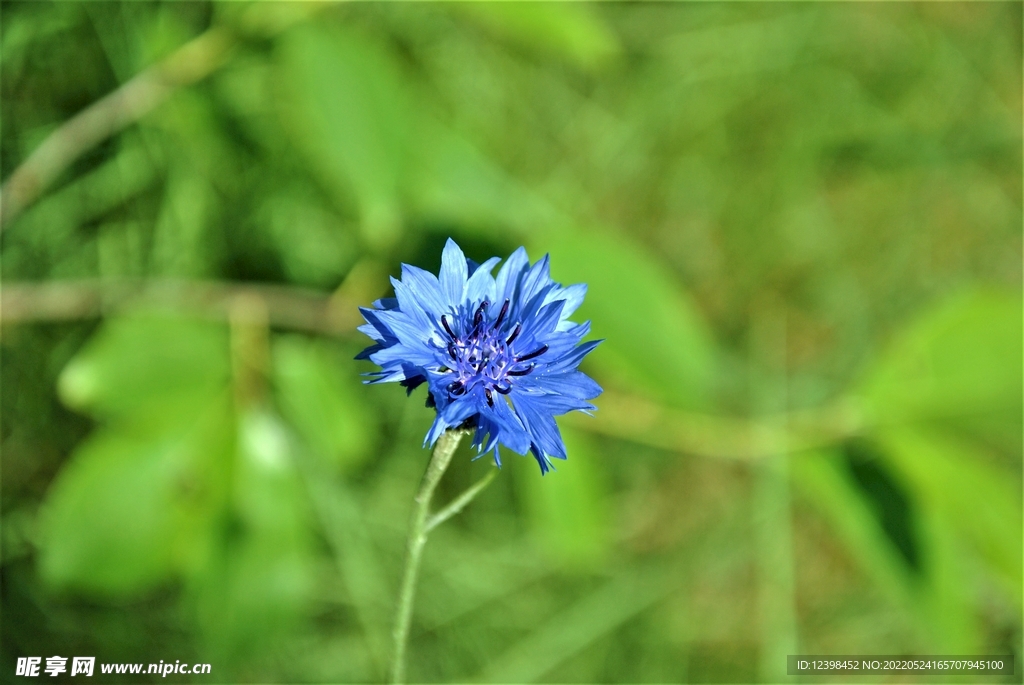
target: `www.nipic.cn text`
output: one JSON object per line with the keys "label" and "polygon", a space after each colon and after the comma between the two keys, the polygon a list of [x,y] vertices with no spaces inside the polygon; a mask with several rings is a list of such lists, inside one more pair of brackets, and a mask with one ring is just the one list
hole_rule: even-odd
{"label": "www.nipic.cn text", "polygon": [[[18,657],[16,668],[16,676],[37,677],[41,675],[53,677],[67,673],[71,676],[80,675],[90,677],[94,675],[96,663],[95,657],[71,657],[54,656],[45,658],[41,657]],[[153,674],[165,677],[171,674],[211,674],[211,665],[207,663],[183,663],[178,659],[174,663],[161,661],[157,663],[99,663],[99,672],[103,674]]]}

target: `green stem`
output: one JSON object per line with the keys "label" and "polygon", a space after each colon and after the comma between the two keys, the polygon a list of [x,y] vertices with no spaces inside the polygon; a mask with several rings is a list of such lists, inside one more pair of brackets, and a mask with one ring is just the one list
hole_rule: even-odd
{"label": "green stem", "polygon": [[429,532],[439,525],[458,513],[475,498],[477,494],[489,485],[491,481],[495,478],[498,472],[498,468],[493,468],[486,475],[465,491],[443,509],[428,518],[426,526],[425,532]]}
{"label": "green stem", "polygon": [[414,502],[407,545],[407,556],[400,594],[394,632],[394,650],[391,671],[391,683],[404,683],[405,675],[405,654],[410,626],[420,559],[426,540],[430,501],[438,483],[446,470],[459,443],[467,431],[451,430],[446,432],[438,439]]}

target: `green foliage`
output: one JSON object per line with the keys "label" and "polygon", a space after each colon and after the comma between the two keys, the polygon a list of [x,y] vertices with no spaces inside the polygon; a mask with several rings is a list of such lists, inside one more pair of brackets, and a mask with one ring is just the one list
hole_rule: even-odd
{"label": "green foliage", "polygon": [[953,422],[978,415],[993,414],[1019,427],[1022,400],[1018,380],[1022,372],[1022,302],[1008,293],[982,291],[961,295],[922,317],[900,335],[872,368],[862,387],[865,407],[879,423],[894,424],[924,420]]}
{"label": "green foliage", "polygon": [[231,466],[231,483],[219,533],[221,537],[209,551],[205,565],[193,580],[198,622],[213,653],[229,663],[240,663],[251,657],[254,649],[271,650],[278,648],[277,642],[292,629],[302,613],[312,587],[312,555],[308,505],[293,454],[289,447],[287,429],[272,413],[256,409],[245,412],[239,420],[238,452]]}
{"label": "green foliage", "polygon": [[[208,540],[210,481],[204,472],[205,460],[218,456],[216,441],[226,441],[212,427],[193,435],[133,435],[124,431],[99,432],[82,445],[50,491],[42,520],[40,573],[53,586],[83,590],[113,597],[132,596],[151,590],[194,568]],[[221,424],[223,416],[212,422]]]}
{"label": "green foliage", "polygon": [[1019,606],[1021,600],[1021,538],[1017,534],[1017,513],[1021,511],[1021,495],[1019,485],[1007,479],[1007,473],[992,466],[983,451],[945,435],[905,429],[883,433],[882,440],[897,470],[916,496],[915,500],[925,515],[936,517],[944,531],[948,531],[960,538],[963,546],[994,575]]}
{"label": "green foliage", "polygon": [[226,326],[160,315],[142,315],[114,319],[102,329],[62,372],[58,387],[62,400],[70,406],[99,418],[131,420],[150,415],[160,415],[160,420],[167,420],[170,411],[193,411],[220,397],[226,390],[230,374]]}
{"label": "green foliage", "polygon": [[1019,448],[1002,455],[991,446],[1006,446],[1005,434],[1020,434],[1021,299],[1009,295],[988,292],[965,293],[912,321],[868,371],[861,386],[861,400],[875,430],[871,438],[878,445],[875,457],[909,497],[913,519],[904,522],[904,533],[920,561],[912,565],[897,552],[892,530],[885,530],[881,512],[859,502],[858,483],[834,456],[813,454],[797,461],[797,482],[856,551],[865,569],[916,616],[919,635],[950,651],[977,651],[981,635],[971,608],[978,585],[995,584],[1017,612],[1021,607],[1022,551],[1018,519],[1022,510],[1020,476]]}
{"label": "green foliage", "polygon": [[478,21],[489,30],[543,54],[547,53],[564,58],[586,69],[593,69],[607,64],[622,50],[617,37],[604,20],[588,5],[521,3],[481,3],[467,4],[459,8]]}
{"label": "green foliage", "polygon": [[302,437],[319,456],[347,471],[352,471],[370,458],[374,447],[374,436],[365,428],[373,424],[374,417],[357,395],[358,379],[339,372],[342,367],[337,356],[321,346],[299,338],[281,338],[275,342],[273,353],[274,379],[283,413]]}
{"label": "green foliage", "polygon": [[531,472],[522,468],[516,469],[519,485],[523,489],[526,520],[546,554],[555,561],[578,570],[589,569],[605,562],[610,551],[610,524],[608,516],[608,494],[606,466],[600,462],[600,453],[586,435],[567,430],[562,432],[569,458],[573,460],[573,467],[566,466],[557,470],[561,477],[540,480]]}
{"label": "green foliage", "polygon": [[675,283],[672,275],[626,236],[609,236],[595,231],[567,231],[545,238],[544,245],[551,255],[556,278],[566,283],[586,282],[589,292],[579,315],[592,320],[597,335],[607,339],[595,361],[606,365],[608,370],[624,386],[636,385],[648,394],[664,401],[686,407],[706,406],[710,400],[718,362],[712,339],[693,304]]}
{"label": "green foliage", "polygon": [[64,401],[108,423],[80,446],[57,480],[48,497],[42,525],[43,549],[41,572],[53,584],[114,594],[137,594],[194,571],[209,546],[213,517],[225,495],[224,470],[233,450],[232,415],[228,407],[229,370],[225,327],[152,314],[111,320],[69,364],[60,377],[59,388]]}
{"label": "green foliage", "polygon": [[[228,357],[247,353],[238,341],[231,347],[226,327],[154,314],[111,319],[62,373],[59,386],[64,401],[99,418],[106,424],[76,450],[48,493],[42,520],[40,574],[54,588],[77,590],[114,598],[131,598],[178,581],[184,583],[187,601],[207,648],[226,663],[242,663],[255,645],[267,650],[296,623],[311,589],[313,560],[310,515],[289,428],[269,410],[240,395],[242,368]],[[283,340],[278,356],[285,388],[300,399],[300,426],[315,426],[301,412],[301,402],[309,403],[301,383],[312,383],[329,406],[317,407],[328,422],[335,410],[345,417],[344,393],[325,381],[323,360],[295,341]],[[328,431],[327,454],[344,460],[363,448],[359,441]]]}
{"label": "green foliage", "polygon": [[282,92],[278,98],[288,130],[296,144],[332,191],[354,195],[367,239],[382,248],[395,241],[400,209],[399,187],[411,135],[408,112],[411,107],[397,71],[388,54],[372,43],[350,32],[309,25],[289,31],[279,42]]}

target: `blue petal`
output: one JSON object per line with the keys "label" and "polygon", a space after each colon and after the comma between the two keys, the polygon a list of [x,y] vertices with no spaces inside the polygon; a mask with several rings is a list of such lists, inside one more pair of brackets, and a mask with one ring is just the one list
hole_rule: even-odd
{"label": "blue petal", "polygon": [[[389,344],[398,342],[398,338],[385,323],[377,316],[387,310],[373,310],[365,308],[360,308],[360,311],[369,326],[372,326],[376,331],[378,335],[370,336],[377,340]],[[359,329],[363,330],[364,326]]]}
{"label": "blue petal", "polygon": [[400,308],[408,313],[410,309],[418,309],[429,315],[431,319],[436,319],[448,310],[443,297],[438,279],[433,274],[412,265],[402,264],[402,276],[401,283],[404,287],[405,295],[396,287],[396,295],[399,300]]}
{"label": "blue petal", "polygon": [[549,274],[549,255],[546,254],[543,258],[533,265],[527,273],[523,277],[517,297],[523,302],[527,302],[540,292],[543,288],[552,284]]}
{"label": "blue petal", "polygon": [[362,333],[373,339],[378,341],[382,340],[382,336],[372,324],[367,323],[357,327],[357,331]]}
{"label": "blue petal", "polygon": [[419,342],[425,344],[431,337],[433,328],[424,328],[419,321],[413,320],[405,311],[385,310],[378,310],[375,317],[378,322],[386,327],[387,331],[399,340],[405,343]]}
{"label": "blue petal", "polygon": [[376,352],[384,348],[384,346],[379,344],[369,346],[356,355],[354,359],[359,360],[364,360],[368,359]]}
{"label": "blue petal", "polygon": [[481,412],[482,427],[492,432],[485,449],[489,448],[491,440],[496,440],[516,453],[523,454],[529,449],[531,440],[526,428],[521,420],[507,403],[499,398],[495,398],[494,406],[485,411]]}
{"label": "blue petal", "polygon": [[464,289],[468,278],[468,267],[466,258],[462,249],[449,237],[443,251],[439,280],[442,296],[446,304],[456,308],[462,302]]}
{"label": "blue petal", "polygon": [[595,349],[603,340],[589,341],[573,349],[564,356],[546,365],[547,372],[552,373],[576,368],[585,356]]}
{"label": "blue petal", "polygon": [[551,417],[573,411],[583,411],[588,412],[596,410],[595,406],[586,401],[564,395],[550,394],[524,395],[516,394],[513,401],[517,403],[517,411],[520,403],[524,403],[532,409]]}
{"label": "blue petal", "polygon": [[566,373],[554,374],[533,374],[524,378],[520,385],[525,388],[539,390],[546,394],[556,394],[580,400],[588,400],[599,396],[604,390],[592,379],[584,373],[576,371]]}
{"label": "blue petal", "polygon": [[540,465],[542,476],[546,474],[550,470],[555,470],[555,469],[549,458],[535,446],[531,446],[531,451]]}
{"label": "blue petal", "polygon": [[424,446],[433,445],[443,432],[449,428],[458,426],[479,411],[473,402],[464,401],[469,398],[463,398],[459,401],[450,403],[443,411],[439,411],[432,426],[425,439]]}
{"label": "blue petal", "polygon": [[530,435],[532,444],[541,454],[549,457],[566,458],[565,446],[557,425],[552,414],[532,398],[516,397],[513,401],[517,415],[519,416]]}
{"label": "blue petal", "polygon": [[522,339],[526,347],[543,345],[546,336],[553,332],[560,319],[562,309],[565,301],[556,301],[542,307],[535,317],[526,320],[523,327],[523,334]]}
{"label": "blue petal", "polygon": [[372,303],[374,308],[379,309],[399,309],[399,303],[397,298],[380,298]]}
{"label": "blue petal", "polygon": [[574,325],[567,320],[579,307],[582,303],[587,292],[587,285],[581,283],[572,285],[552,291],[546,297],[546,302],[561,300],[566,302],[561,314],[562,320],[558,325],[557,330],[567,330]]}
{"label": "blue petal", "polygon": [[469,279],[465,287],[465,300],[471,303],[478,303],[487,300],[493,304],[496,300],[495,285],[495,280],[491,273],[494,267],[500,260],[496,258],[490,258],[477,268]]}
{"label": "blue petal", "polygon": [[520,247],[504,262],[496,277],[496,300],[501,301],[508,299],[513,302],[515,298],[515,290],[522,274],[529,265],[529,261],[525,248]]}

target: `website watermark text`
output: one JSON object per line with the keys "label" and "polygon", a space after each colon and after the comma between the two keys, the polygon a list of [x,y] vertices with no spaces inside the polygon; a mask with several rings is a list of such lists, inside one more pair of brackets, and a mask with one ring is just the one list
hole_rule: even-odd
{"label": "website watermark text", "polygon": [[[18,657],[15,676],[32,677],[48,676],[53,677],[69,672],[68,662],[70,662],[70,676],[81,676],[91,677],[95,674],[96,657],[65,657],[56,655],[49,657]],[[161,660],[157,663],[99,663],[100,674],[118,674],[135,675],[144,674],[166,676],[174,674],[211,674],[211,664],[182,662],[178,660],[173,662]]]}

